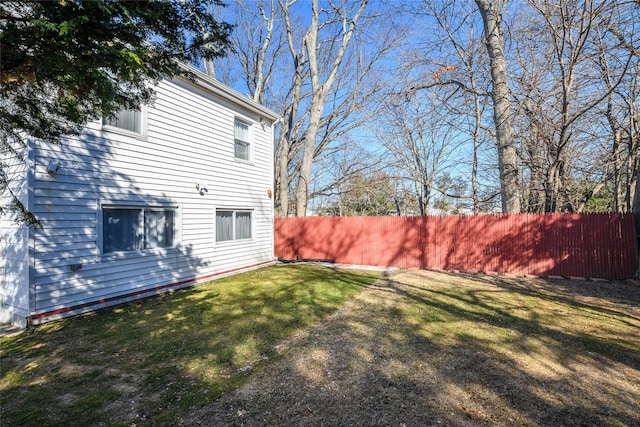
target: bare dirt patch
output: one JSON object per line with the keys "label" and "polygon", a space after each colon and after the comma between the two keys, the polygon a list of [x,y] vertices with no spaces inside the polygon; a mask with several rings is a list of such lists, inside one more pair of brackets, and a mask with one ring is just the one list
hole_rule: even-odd
{"label": "bare dirt patch", "polygon": [[297,426],[374,425],[419,426],[434,425],[640,425],[637,403],[640,397],[640,287],[635,283],[550,280],[496,276],[452,274],[411,270],[397,272],[367,288],[334,315],[275,347],[280,356],[253,370],[247,383],[180,421],[182,425],[293,425]]}

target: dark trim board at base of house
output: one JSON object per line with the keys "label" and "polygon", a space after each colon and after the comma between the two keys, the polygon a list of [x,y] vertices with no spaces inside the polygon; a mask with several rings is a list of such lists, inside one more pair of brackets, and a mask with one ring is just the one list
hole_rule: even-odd
{"label": "dark trim board at base of house", "polygon": [[198,277],[138,291],[114,297],[107,298],[45,312],[33,314],[27,320],[27,325],[36,325],[50,321],[94,311],[100,309],[125,303],[165,292],[194,286],[198,284],[214,278],[220,278],[234,274],[272,265],[277,263],[277,259],[272,260],[224,271]]}

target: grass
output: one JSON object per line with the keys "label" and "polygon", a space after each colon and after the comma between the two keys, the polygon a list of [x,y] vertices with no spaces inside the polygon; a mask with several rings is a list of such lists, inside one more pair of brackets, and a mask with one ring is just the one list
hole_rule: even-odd
{"label": "grass", "polygon": [[2,338],[0,394],[3,425],[178,425],[310,426],[321,425],[577,426],[582,425],[615,426],[640,425],[640,287],[636,282],[566,281],[407,270],[396,272],[376,281],[375,273],[354,273],[311,266],[292,265],[264,269],[84,317],[50,323],[14,337]]}
{"label": "grass", "polygon": [[219,280],[192,288],[147,299],[90,315],[45,324],[16,336],[0,338],[1,375],[0,392],[3,425],[172,425],[195,409],[204,406],[245,381],[250,373],[264,368],[278,354],[273,350],[277,344],[333,312],[378,277],[376,273],[355,273],[310,266],[286,266],[267,268]]}
{"label": "grass", "polygon": [[493,276],[444,274],[431,272],[406,272],[389,281],[386,289],[395,295],[394,315],[403,320],[400,336],[414,343],[404,350],[421,356],[410,363],[420,363],[429,360],[433,379],[415,376],[413,381],[425,381],[446,393],[438,393],[445,405],[432,405],[439,418],[451,424],[524,425],[637,425],[640,421],[636,405],[640,398],[640,289],[637,284],[581,281],[560,281]]}
{"label": "grass", "polygon": [[367,288],[344,306],[339,313],[311,328],[291,344],[291,353],[273,362],[268,371],[256,372],[248,382],[209,405],[194,412],[183,425],[206,425],[213,419],[216,425],[292,425],[521,426],[623,426],[640,425],[640,303],[640,285],[629,282],[608,282],[549,280],[408,270],[398,272]]}

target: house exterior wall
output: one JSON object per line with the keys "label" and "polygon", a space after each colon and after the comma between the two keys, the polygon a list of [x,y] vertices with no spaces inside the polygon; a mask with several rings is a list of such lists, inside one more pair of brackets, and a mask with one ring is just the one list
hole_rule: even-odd
{"label": "house exterior wall", "polygon": [[[29,281],[30,258],[29,231],[27,227],[16,222],[16,213],[7,212],[0,216],[0,322],[14,324],[20,327],[26,327],[26,318],[29,313],[30,292]],[[29,156],[29,152],[26,148],[22,153],[24,160],[20,160],[15,156],[4,155],[1,159],[5,165],[8,181],[8,186],[12,192],[25,206],[29,207],[29,184],[32,178],[29,173],[32,160]],[[8,206],[12,200],[10,193],[6,188],[0,196],[0,206]]]}
{"label": "house exterior wall", "polygon": [[[157,98],[146,110],[146,133],[140,137],[109,131],[99,122],[91,123],[81,136],[67,139],[61,146],[39,141],[34,148],[34,170],[31,208],[43,224],[43,229],[29,229],[33,245],[33,267],[30,278],[31,298],[30,318],[34,324],[193,284],[210,278],[273,263],[273,205],[267,192],[273,185],[273,117],[256,107],[248,108],[240,95],[222,96],[210,87],[177,79],[161,82],[156,88]],[[102,225],[104,205],[176,208],[177,247],[102,254],[103,236]],[[246,210],[252,213],[252,235],[250,239],[216,242],[215,233],[216,208]],[[251,161],[236,160],[234,154],[234,119],[250,123],[251,137]],[[46,171],[52,161],[61,165],[54,175]],[[206,186],[206,191],[198,191],[196,183]]]}

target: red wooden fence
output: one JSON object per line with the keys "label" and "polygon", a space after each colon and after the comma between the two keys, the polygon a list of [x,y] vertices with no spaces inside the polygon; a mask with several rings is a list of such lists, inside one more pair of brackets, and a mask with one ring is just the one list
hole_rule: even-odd
{"label": "red wooden fence", "polygon": [[336,263],[411,268],[422,268],[467,271],[506,272],[518,274],[620,279],[632,277],[637,269],[636,233],[633,214],[532,214],[426,217],[324,217],[278,218],[275,222],[275,255],[284,259],[306,259],[310,258],[333,259]]}

